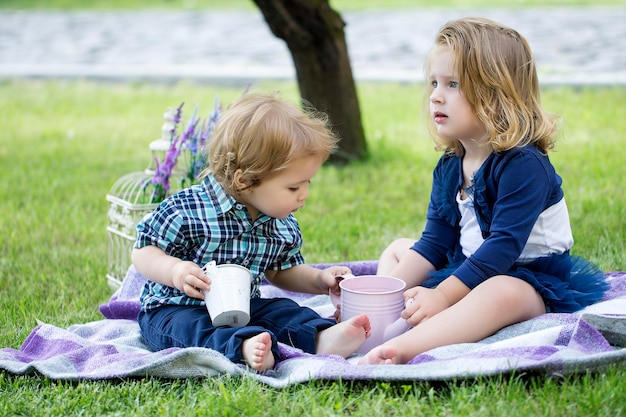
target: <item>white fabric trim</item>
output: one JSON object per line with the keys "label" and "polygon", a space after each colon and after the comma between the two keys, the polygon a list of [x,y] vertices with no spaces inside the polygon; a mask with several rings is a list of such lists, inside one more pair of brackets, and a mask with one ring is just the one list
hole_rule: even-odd
{"label": "white fabric trim", "polygon": [[[571,248],[573,244],[573,237],[570,225],[567,206],[564,198],[557,203],[542,212],[536,222],[518,261],[529,260],[552,254],[560,254]],[[484,240],[476,218],[472,196],[462,201],[459,193],[456,199],[461,215],[461,234],[460,241],[464,255],[468,257],[478,249]]]}

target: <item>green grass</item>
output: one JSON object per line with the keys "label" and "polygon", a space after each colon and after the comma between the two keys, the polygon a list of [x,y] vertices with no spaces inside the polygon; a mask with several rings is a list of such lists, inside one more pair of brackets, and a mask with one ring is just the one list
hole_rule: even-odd
{"label": "green grass", "polygon": [[[256,10],[256,6],[252,0],[156,0],[152,1],[142,0],[92,0],[88,2],[79,0],[1,0],[0,9],[79,9],[102,10],[115,10],[124,9],[128,10],[143,9],[187,9],[192,10],[211,9],[234,10]],[[436,2],[429,0],[330,0],[331,7],[341,11],[371,9],[431,8],[436,7],[440,8],[451,7],[474,8],[490,7],[492,8],[578,6],[626,6],[625,0],[510,0],[443,0]]]}
{"label": "green grass", "polygon": [[421,383],[407,384],[369,384],[345,382],[307,383],[280,390],[265,387],[249,379],[222,378],[218,379],[163,381],[151,379],[108,383],[94,382],[66,383],[34,378],[6,378],[0,375],[0,385],[10,387],[11,401],[0,402],[4,415],[89,416],[261,416],[337,416],[348,415],[357,417],[388,416],[542,416],[624,416],[626,395],[618,378],[624,373],[612,368],[605,375],[597,376],[584,375],[562,381],[552,379],[512,377],[499,377],[471,382],[436,384]]}
{"label": "green grass", "polygon": [[[163,112],[185,100],[187,113],[196,103],[204,113],[210,112],[216,94],[224,104],[233,100],[244,88],[197,84],[99,83],[83,81],[0,81],[0,124],[4,133],[0,145],[0,307],[0,346],[18,348],[39,320],[62,327],[103,318],[96,308],[112,295],[105,278],[107,266],[107,205],[105,195],[118,177],[145,168],[149,161],[148,143],[159,136]],[[601,373],[568,377],[557,380],[537,375],[516,375],[452,383],[385,383],[313,382],[276,390],[246,378],[227,377],[168,381],[153,378],[75,383],[49,380],[39,376],[14,376],[0,371],[0,415],[222,415],[381,415],[500,416],[504,415],[579,416],[617,416],[626,414],[626,371],[620,366]],[[314,179],[308,205],[297,213],[305,235],[304,255],[309,262],[330,262],[376,258],[387,243],[398,236],[419,235],[426,207],[432,167],[438,157],[420,119],[421,86],[410,84],[360,84],[359,93],[371,158],[342,168],[325,166]],[[576,241],[575,252],[598,263],[605,271],[626,270],[626,207],[623,133],[626,129],[626,88],[575,88],[559,87],[544,90],[545,108],[562,115],[563,138],[551,158],[563,177]],[[253,87],[260,90],[280,90],[287,99],[297,100],[297,88],[292,82],[267,82]]]}

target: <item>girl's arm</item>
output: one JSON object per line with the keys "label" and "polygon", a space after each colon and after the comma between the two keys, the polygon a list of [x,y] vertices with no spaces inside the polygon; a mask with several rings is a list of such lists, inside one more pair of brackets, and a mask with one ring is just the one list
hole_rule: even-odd
{"label": "girl's arm", "polygon": [[449,306],[453,305],[464,297],[470,292],[470,288],[465,285],[460,279],[453,275],[451,275],[439,284],[436,288],[443,296],[446,300]]}

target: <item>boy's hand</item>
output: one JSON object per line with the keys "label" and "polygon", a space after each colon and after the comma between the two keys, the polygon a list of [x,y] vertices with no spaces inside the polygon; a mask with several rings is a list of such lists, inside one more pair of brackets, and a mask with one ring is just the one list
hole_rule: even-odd
{"label": "boy's hand", "polygon": [[[327,279],[329,275],[332,278],[330,282],[326,282],[331,284],[326,291],[331,295],[331,301],[333,301],[333,296],[340,297],[340,289],[339,284],[341,280],[339,277],[343,275],[351,274],[352,272],[349,267],[341,266],[332,266],[322,271],[322,280]],[[335,307],[335,311],[333,317],[338,324],[341,320],[341,307],[338,303],[333,307]]]}
{"label": "boy's hand", "polygon": [[205,296],[204,291],[210,291],[211,280],[198,265],[189,261],[179,261],[172,268],[172,280],[175,288],[187,294],[188,296],[204,300]]}
{"label": "boy's hand", "polygon": [[343,266],[332,266],[322,270],[307,264],[301,264],[291,268],[282,270],[269,270],[265,271],[266,278],[274,285],[284,290],[312,294],[323,294],[328,295],[331,288],[338,292],[338,283],[336,277],[339,275],[350,273],[350,268]]}
{"label": "boy's hand", "polygon": [[320,271],[318,275],[318,283],[323,293],[328,293],[329,291],[338,296],[340,293],[339,282],[342,280],[337,278],[337,277],[348,274],[351,274],[351,269],[345,266],[337,265],[339,266],[331,266],[325,269]]}

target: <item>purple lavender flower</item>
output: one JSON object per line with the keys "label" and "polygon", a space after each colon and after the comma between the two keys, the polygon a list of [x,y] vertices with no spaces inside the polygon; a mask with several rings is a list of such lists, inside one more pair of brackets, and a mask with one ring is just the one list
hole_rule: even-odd
{"label": "purple lavender flower", "polygon": [[173,127],[171,131],[172,136],[172,138],[176,130],[176,128],[181,121],[182,119],[182,108],[184,104],[184,102],[182,102],[176,110],[176,112],[173,119]]}
{"label": "purple lavender flower", "polygon": [[154,187],[151,199],[152,203],[160,202],[168,196],[170,191],[170,181],[178,162],[180,156],[183,151],[188,151],[184,153],[187,165],[185,174],[180,180],[180,186],[184,187],[189,180],[189,186],[196,181],[199,174],[205,165],[205,146],[210,139],[215,125],[220,117],[222,108],[216,96],[214,103],[214,108],[207,121],[202,123],[197,116],[198,107],[196,106],[192,115],[188,122],[185,130],[181,135],[177,135],[177,129],[182,120],[182,109],[184,102],[177,108],[173,121],[174,125],[171,131],[171,143],[163,161],[156,159],[156,168],[152,179],[144,185],[144,189],[151,183]]}

